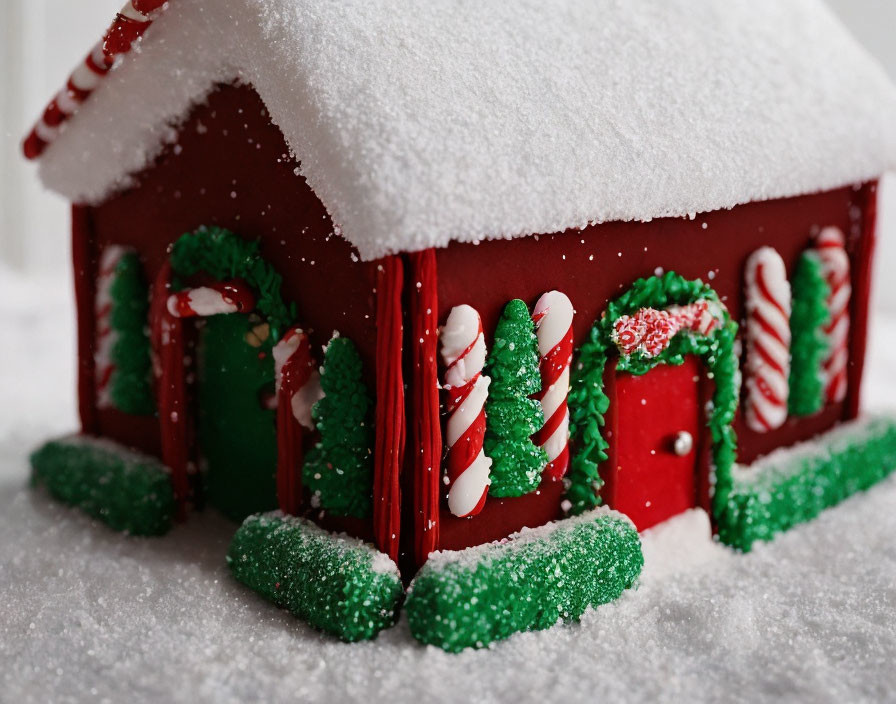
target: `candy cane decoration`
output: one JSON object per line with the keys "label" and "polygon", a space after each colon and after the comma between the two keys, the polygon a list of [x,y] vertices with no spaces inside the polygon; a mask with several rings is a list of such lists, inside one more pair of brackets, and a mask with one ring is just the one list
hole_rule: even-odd
{"label": "candy cane decoration", "polygon": [[167,301],[168,313],[177,318],[204,317],[213,315],[233,313],[243,313],[251,311],[255,305],[255,297],[250,287],[245,282],[238,280],[227,282],[217,282],[207,286],[184,290],[171,295]]}
{"label": "candy cane decoration", "polygon": [[87,56],[71,75],[66,84],[49,104],[23,143],[23,151],[27,159],[37,159],[57,137],[62,126],[73,115],[95,90],[114,65],[116,58],[129,52],[134,44],[145,32],[167,0],[129,0],[118,14],[101,41],[97,43]]}
{"label": "candy cane decoration", "polygon": [[745,301],[747,317],[746,330],[746,402],[745,415],[748,426],[759,433],[781,427],[787,418],[787,403],[789,390],[791,289],[787,278],[785,265],[779,254],[772,247],[761,247],[750,256],[746,264],[746,294]]}
{"label": "candy cane decoration", "polygon": [[319,374],[311,354],[310,341],[307,334],[300,328],[292,327],[272,349],[275,368],[275,376],[277,396],[277,434],[278,450],[277,473],[277,492],[280,509],[290,515],[297,515],[301,502],[301,471],[303,458],[302,445],[302,427],[313,430],[314,426],[311,411],[313,405],[323,397]]}
{"label": "candy cane decoration", "polygon": [[112,304],[111,290],[114,283],[118,265],[124,255],[128,250],[123,246],[113,245],[104,249],[100,259],[95,302],[96,332],[96,344],[95,355],[97,408],[109,408],[113,406],[110,393],[112,378],[115,372],[115,365],[112,359],[112,351],[119,337],[111,323]]}
{"label": "candy cane decoration", "polygon": [[486,424],[485,407],[490,379],[482,374],[486,356],[486,349],[480,316],[476,310],[467,305],[453,307],[440,333],[442,358],[445,365],[444,388],[448,393],[447,407],[448,419],[446,423],[448,507],[452,514],[461,518],[478,514],[484,506],[490,481],[491,460],[484,455],[483,443]]}
{"label": "candy cane decoration", "polygon": [[550,480],[559,480],[566,474],[569,464],[569,412],[567,400],[570,384],[570,368],[573,352],[573,333],[572,326],[574,310],[569,297],[558,291],[551,291],[542,295],[536,304],[533,314],[540,357],[540,370],[543,388],[535,397],[540,401],[546,422],[536,434],[535,442],[545,449],[549,461],[545,471]]}
{"label": "candy cane decoration", "polygon": [[827,304],[829,318],[824,330],[828,343],[828,350],[822,364],[822,371],[825,382],[825,399],[830,402],[839,402],[845,399],[847,388],[847,372],[850,319],[849,306],[851,297],[850,266],[849,258],[845,248],[845,239],[841,229],[834,227],[826,227],[816,236],[815,247],[822,261],[823,270],[829,289]]}

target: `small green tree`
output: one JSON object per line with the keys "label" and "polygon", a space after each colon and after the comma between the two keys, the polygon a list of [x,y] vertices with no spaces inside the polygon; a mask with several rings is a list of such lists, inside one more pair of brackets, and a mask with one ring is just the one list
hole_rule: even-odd
{"label": "small green tree", "polygon": [[486,371],[491,380],[486,408],[486,432],[484,442],[485,454],[492,459],[490,494],[497,497],[513,497],[523,495],[539,487],[542,472],[548,461],[545,451],[531,440],[531,436],[543,426],[544,419],[540,403],[529,397],[540,390],[539,357],[533,323],[526,305],[522,300],[514,299],[506,306],[496,328],[494,344],[487,360]]}
{"label": "small green tree", "polygon": [[827,301],[829,288],[824,276],[822,263],[817,253],[808,250],[801,255],[792,279],[793,302],[790,322],[791,330],[791,364],[789,382],[788,410],[792,415],[801,416],[812,415],[824,406],[824,384],[821,372],[822,363],[827,349],[827,341],[822,328],[828,319]]}
{"label": "small green tree", "polygon": [[111,306],[109,324],[118,336],[110,354],[115,368],[110,384],[109,394],[113,405],[122,412],[133,415],[151,415],[155,409],[151,375],[150,343],[147,332],[149,304],[148,288],[143,276],[141,263],[137,254],[130,252],[123,255],[117,265],[110,290]]}
{"label": "small green tree", "polygon": [[370,515],[372,503],[372,426],[370,419],[372,403],[370,394],[363,380],[361,359],[353,343],[346,338],[336,337],[326,346],[320,382],[325,396],[314,405],[312,415],[320,435],[320,442],[308,453],[303,469],[303,480],[320,506],[335,515],[364,518]]}

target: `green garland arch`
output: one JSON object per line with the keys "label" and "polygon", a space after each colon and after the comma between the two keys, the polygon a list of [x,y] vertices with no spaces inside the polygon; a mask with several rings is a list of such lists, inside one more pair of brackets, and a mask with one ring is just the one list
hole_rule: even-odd
{"label": "green garland arch", "polygon": [[245,280],[257,293],[256,309],[267,318],[274,343],[291,326],[296,318],[295,306],[285,304],[281,293],[282,277],[260,254],[258,242],[243,239],[229,230],[218,227],[201,227],[194,232],[182,235],[172,246],[170,257],[171,266],[178,278],[173,281],[175,288],[182,288],[182,279],[204,272],[220,280],[238,278]]}
{"label": "green garland arch", "polygon": [[[631,315],[646,307],[662,309],[672,305],[684,305],[702,300],[720,303],[718,296],[711,287],[699,280],[689,280],[670,270],[665,275],[638,279],[627,292],[609,304],[600,319],[594,324],[574,366],[569,399],[571,436],[575,451],[568,479],[566,494],[571,513],[580,513],[601,503],[597,491],[602,484],[598,471],[599,464],[607,459],[608,444],[602,432],[609,400],[603,388],[603,376],[607,361],[616,349],[611,337],[614,322],[623,315]],[[718,515],[723,511],[731,488],[731,470],[736,458],[736,436],[732,426],[739,400],[740,374],[734,344],[738,327],[723,306],[723,325],[706,337],[684,332],[675,335],[666,349],[656,357],[649,358],[639,353],[620,358],[617,369],[641,376],[660,363],[681,365],[687,355],[698,354],[707,366],[707,376],[715,381],[715,390],[707,424],[712,437],[715,474],[714,512]]]}

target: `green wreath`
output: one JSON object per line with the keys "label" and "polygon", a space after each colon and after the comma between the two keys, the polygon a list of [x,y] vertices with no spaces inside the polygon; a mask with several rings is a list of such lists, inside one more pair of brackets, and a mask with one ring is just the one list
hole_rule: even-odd
{"label": "green wreath", "polygon": [[296,317],[294,304],[287,306],[281,294],[282,276],[260,255],[258,242],[246,240],[228,230],[218,227],[202,227],[194,232],[184,234],[173,244],[170,257],[172,269],[179,278],[173,281],[175,288],[182,288],[181,278],[187,278],[200,272],[204,272],[219,280],[238,278],[245,280],[257,293],[256,310],[265,316],[270,326],[273,343],[278,341],[280,337],[293,323]]}
{"label": "green wreath", "polygon": [[661,277],[657,276],[637,280],[627,292],[611,303],[590,331],[588,339],[580,348],[578,361],[573,370],[569,400],[571,437],[575,451],[568,479],[566,494],[570,513],[580,513],[601,503],[596,491],[603,485],[598,472],[599,464],[607,459],[608,443],[602,432],[609,401],[603,387],[603,376],[607,361],[617,349],[611,338],[615,321],[623,315],[631,315],[643,308],[663,309],[673,305],[685,305],[703,300],[720,304],[723,324],[706,337],[683,331],[673,337],[668,347],[655,357],[648,357],[639,352],[619,359],[617,370],[642,375],[660,363],[681,365],[687,355],[696,354],[703,359],[709,378],[715,381],[715,390],[707,424],[711,434],[716,481],[713,506],[717,515],[721,512],[731,487],[731,470],[736,458],[736,436],[732,427],[739,400],[740,374],[734,344],[738,326],[721,304],[715,291],[700,280],[690,281],[671,271]]}

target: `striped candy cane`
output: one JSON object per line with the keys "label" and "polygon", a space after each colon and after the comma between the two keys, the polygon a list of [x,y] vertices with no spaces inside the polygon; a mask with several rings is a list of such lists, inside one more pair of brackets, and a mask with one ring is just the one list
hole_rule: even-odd
{"label": "striped candy cane", "polygon": [[312,357],[309,336],[300,328],[292,327],[272,349],[274,362],[277,397],[277,492],[279,508],[286,514],[297,515],[301,504],[301,472],[303,459],[302,428],[314,429],[311,411],[314,404],[323,397],[319,375]]}
{"label": "striped candy cane", "polygon": [[207,286],[184,290],[170,295],[167,301],[168,313],[177,318],[203,317],[220,314],[237,313],[243,313],[251,311],[255,305],[255,297],[250,287],[245,282],[238,280],[227,282],[217,282]]}
{"label": "striped candy cane", "polygon": [[95,304],[96,328],[96,344],[95,355],[97,408],[109,408],[113,406],[110,394],[112,378],[115,372],[115,366],[112,360],[112,351],[118,338],[117,333],[111,324],[112,303],[111,292],[119,262],[128,250],[124,246],[112,245],[105,248],[100,259]]}
{"label": "striped candy cane", "polygon": [[825,397],[828,402],[839,402],[845,399],[847,388],[847,371],[850,318],[849,307],[851,297],[850,266],[849,258],[845,248],[845,238],[843,233],[838,227],[826,227],[816,236],[815,247],[822,261],[823,269],[829,288],[827,303],[829,318],[824,330],[828,343],[828,349],[822,367],[825,384]]}
{"label": "striped candy cane", "polygon": [[536,435],[535,442],[546,450],[549,462],[546,468],[547,476],[554,480],[560,479],[566,474],[569,464],[569,413],[567,401],[570,383],[570,368],[573,352],[573,333],[572,326],[574,310],[569,297],[558,291],[551,291],[542,295],[536,304],[533,314],[539,350],[542,389],[536,396],[542,406],[545,422]]}
{"label": "striped candy cane", "polygon": [[784,263],[777,251],[770,247],[761,247],[750,256],[746,265],[746,292],[745,301],[747,317],[746,331],[747,377],[745,384],[747,392],[745,414],[748,426],[758,432],[765,432],[780,427],[787,419],[787,402],[789,390],[791,292]]}
{"label": "striped candy cane", "polygon": [[482,372],[486,356],[486,349],[480,316],[476,310],[467,305],[453,307],[440,333],[441,355],[445,366],[444,387],[448,394],[447,409],[446,442],[448,449],[447,463],[448,507],[452,514],[461,518],[478,514],[484,506],[490,481],[491,460],[484,455],[483,447],[486,419],[484,408],[490,381]]}
{"label": "striped candy cane", "polygon": [[155,19],[156,14],[167,0],[129,0],[118,14],[101,41],[96,44],[87,56],[71,75],[66,84],[48,105],[22,145],[27,159],[37,159],[56,138],[62,125],[73,115],[95,90],[114,64],[117,57],[129,52],[133,45],[145,32]]}

